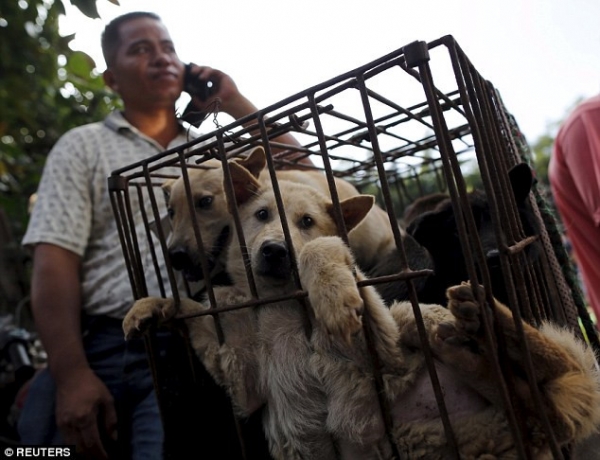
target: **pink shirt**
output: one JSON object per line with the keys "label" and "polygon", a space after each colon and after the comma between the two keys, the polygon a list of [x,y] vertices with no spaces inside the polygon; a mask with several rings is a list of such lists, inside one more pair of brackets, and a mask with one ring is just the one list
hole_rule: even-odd
{"label": "pink shirt", "polygon": [[555,141],[554,150],[549,167],[549,177],[554,198],[566,230],[573,247],[585,286],[590,304],[596,316],[600,321],[600,95],[583,102],[578,106],[561,127]]}

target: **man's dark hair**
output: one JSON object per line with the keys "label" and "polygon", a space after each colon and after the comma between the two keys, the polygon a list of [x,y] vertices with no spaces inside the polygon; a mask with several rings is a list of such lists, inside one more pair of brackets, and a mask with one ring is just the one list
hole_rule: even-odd
{"label": "man's dark hair", "polygon": [[149,18],[157,21],[161,21],[161,19],[157,14],[149,12],[130,12],[117,17],[107,24],[101,36],[101,45],[103,54],[107,67],[110,67],[114,62],[118,48],[120,44],[120,26],[130,21],[141,18]]}

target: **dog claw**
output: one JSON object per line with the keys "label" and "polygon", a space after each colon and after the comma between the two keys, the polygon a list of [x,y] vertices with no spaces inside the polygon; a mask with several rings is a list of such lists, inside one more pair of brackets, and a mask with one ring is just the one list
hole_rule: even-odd
{"label": "dog claw", "polygon": [[469,360],[476,356],[480,347],[481,333],[481,304],[476,300],[472,286],[467,282],[460,285],[451,287],[447,290],[448,304],[448,309],[454,317],[451,321],[438,324],[436,335],[437,355],[446,356],[450,363],[460,359]]}
{"label": "dog claw", "polygon": [[123,321],[123,331],[127,340],[142,335],[149,327],[153,323],[163,323],[169,320],[175,313],[174,304],[172,299],[151,298],[143,298],[135,303],[125,317]]}

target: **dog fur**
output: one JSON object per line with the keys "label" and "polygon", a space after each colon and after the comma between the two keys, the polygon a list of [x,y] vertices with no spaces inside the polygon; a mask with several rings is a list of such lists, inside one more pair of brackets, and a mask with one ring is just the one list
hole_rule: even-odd
{"label": "dog fur", "polygon": [[[203,163],[200,169],[188,168],[187,172],[191,191],[191,198],[202,241],[209,273],[222,269],[227,248],[231,241],[231,216],[228,212],[225,194],[223,188],[223,173],[221,163],[217,160],[211,159]],[[163,185],[163,189],[167,198],[171,230],[167,242],[169,259],[176,270],[180,270],[188,281],[197,281],[204,278],[204,272],[201,265],[200,252],[192,223],[184,180],[180,178],[175,180],[168,180]]]}
{"label": "dog fur", "polygon": [[[408,458],[447,458],[446,440],[427,372],[411,304],[400,301],[387,308],[373,287],[357,287],[356,282],[365,279],[350,250],[337,235],[332,202],[313,187],[283,180],[279,184],[293,241],[285,242],[271,185],[258,180],[242,166],[231,164],[231,173],[247,246],[229,245],[227,264],[234,286],[216,288],[217,307],[240,304],[253,299],[246,276],[243,253],[247,251],[259,298],[277,298],[297,292],[293,274],[292,257],[297,254],[300,284],[308,294],[308,311],[296,300],[276,300],[253,309],[243,308],[218,315],[226,340],[219,344],[213,317],[207,314],[187,320],[192,346],[214,379],[227,389],[239,414],[245,417],[264,405],[264,428],[274,459],[332,459],[338,454],[345,460],[392,459],[373,381],[372,363],[367,350],[364,329],[370,330],[384,382],[384,395],[392,409],[394,439],[402,455]],[[481,308],[468,284],[449,288],[447,308],[437,305],[420,305],[459,448],[464,458],[517,458],[517,453],[500,404],[481,320]],[[546,324],[541,330],[522,324],[536,368],[536,379],[547,415],[561,446],[583,438],[594,432],[600,421],[600,395],[593,353],[566,331]],[[169,321],[177,314],[206,313],[208,306],[185,298],[178,307],[172,299],[147,298],[137,301],[123,322],[126,337],[137,334],[153,321]],[[548,446],[526,382],[517,380],[515,396],[527,414],[527,444],[536,458],[549,458]],[[517,376],[523,375],[523,356],[510,310],[498,302],[495,307],[500,328],[506,333],[508,356]],[[345,225],[350,230],[358,226],[373,206],[373,197],[355,196],[340,202]],[[307,333],[307,317],[311,320],[312,333]]]}
{"label": "dog fur", "polygon": [[440,193],[433,193],[422,196],[413,201],[410,205],[407,206],[403,214],[402,222],[405,228],[409,226],[417,217],[426,212],[434,210],[441,202],[447,201],[450,197],[447,193],[438,192]]}

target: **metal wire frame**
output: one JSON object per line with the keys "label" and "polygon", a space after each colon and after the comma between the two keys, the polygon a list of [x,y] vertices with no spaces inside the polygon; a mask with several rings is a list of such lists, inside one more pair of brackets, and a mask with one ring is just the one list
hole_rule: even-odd
{"label": "metal wire frame", "polygon": [[[490,205],[492,222],[509,301],[526,359],[526,369],[535,402],[541,407],[539,391],[534,383],[534,371],[522,329],[521,318],[536,326],[544,319],[551,319],[580,332],[556,284],[563,275],[548,263],[550,249],[545,246],[540,257],[532,259],[526,249],[539,239],[525,234],[507,176],[508,169],[521,161],[506,120],[506,113],[495,87],[480,75],[451,35],[429,43],[414,42],[374,61],[293,96],[185,144],[113,172],[108,183],[134,298],[146,297],[149,277],[157,277],[161,297],[193,296],[196,288],[179,280],[167,257],[166,232],[160,223],[164,217],[164,201],[158,189],[167,178],[182,177],[189,198],[191,191],[188,169],[203,168],[210,157],[222,161],[225,192],[231,203],[234,199],[227,160],[244,154],[256,145],[263,145],[286,240],[293,249],[275,170],[298,162],[298,152],[310,157],[327,178],[340,235],[347,241],[347,234],[343,224],[334,177],[343,177],[355,183],[359,189],[376,192],[381,205],[388,211],[400,262],[399,273],[363,281],[361,285],[391,282],[405,283],[423,344],[423,351],[448,441],[448,455],[458,457],[453,431],[433,362],[413,280],[430,275],[431,271],[410,267],[397,223],[399,211],[415,198],[407,191],[410,184],[418,195],[424,194],[423,173],[434,174],[437,190],[445,190],[451,198],[470,281],[474,285],[492,286],[486,260],[469,203],[467,186],[464,178],[465,156],[473,155]],[[530,453],[522,440],[523,418],[511,398],[512,375],[505,363],[503,331],[497,329],[494,314],[484,309],[484,323],[494,371],[520,457],[529,459]],[[219,315],[238,308],[249,308],[293,298],[306,312],[306,333],[310,336],[312,320],[294,260],[292,273],[297,289],[285,297],[261,298],[256,291],[238,213],[233,212],[233,222],[242,252],[253,299],[240,305],[217,305],[209,276],[203,286],[211,308],[205,313],[215,316],[220,342],[226,340],[218,323]],[[378,394],[382,394],[382,378],[372,343],[367,310],[364,324]],[[189,200],[189,209],[204,271],[208,273],[201,229]],[[385,397],[379,400],[391,447],[399,459],[391,434],[393,424]],[[302,143],[302,148],[273,142],[278,135],[293,132]],[[547,419],[543,419],[554,458],[563,458]],[[493,305],[490,289],[476,289],[477,300]],[[452,78],[449,90],[437,84],[439,68]],[[143,204],[140,216],[133,216],[132,199]],[[393,91],[378,80],[393,77]],[[406,85],[413,89],[407,96],[395,90]],[[345,99],[352,99],[356,105],[346,110]],[[446,62],[446,67],[437,67],[437,58]],[[161,401],[161,387],[156,388]],[[143,237],[149,244],[140,244]]]}

